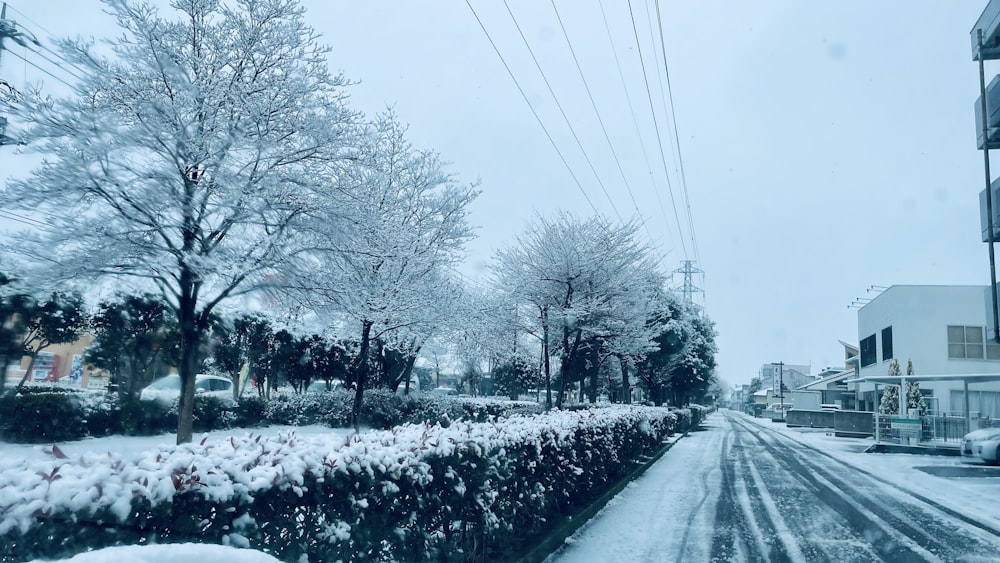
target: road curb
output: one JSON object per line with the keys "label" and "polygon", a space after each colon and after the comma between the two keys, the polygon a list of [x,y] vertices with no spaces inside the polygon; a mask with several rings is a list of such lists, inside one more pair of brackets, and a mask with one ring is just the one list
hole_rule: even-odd
{"label": "road curb", "polygon": [[914,446],[880,443],[870,445],[863,453],[883,453],[924,455],[939,456],[950,456],[955,457],[961,455],[960,449],[956,447],[915,446]]}
{"label": "road curb", "polygon": [[678,442],[699,426],[679,434],[678,438],[666,443],[610,489],[589,504],[572,514],[568,516],[534,547],[520,557],[510,560],[519,563],[540,563],[557,550],[564,544],[566,539],[594,517],[604,506],[630,483],[640,476]]}

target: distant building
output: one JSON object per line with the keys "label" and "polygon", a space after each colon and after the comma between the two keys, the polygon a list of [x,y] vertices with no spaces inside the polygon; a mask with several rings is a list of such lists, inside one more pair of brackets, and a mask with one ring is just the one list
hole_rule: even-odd
{"label": "distant building", "polygon": [[763,385],[771,387],[777,396],[782,384],[786,395],[792,390],[815,380],[816,377],[810,376],[811,366],[805,365],[766,363],[761,366],[760,373],[761,380]]}

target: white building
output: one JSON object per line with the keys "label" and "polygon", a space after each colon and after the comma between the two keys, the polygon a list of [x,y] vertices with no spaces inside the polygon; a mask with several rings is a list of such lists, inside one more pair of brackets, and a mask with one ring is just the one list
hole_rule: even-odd
{"label": "white building", "polygon": [[[894,285],[882,292],[858,310],[858,330],[861,377],[887,374],[890,359],[896,358],[905,374],[908,359],[913,361],[914,373],[929,375],[1000,373],[1000,347],[987,332],[987,312],[991,310],[989,288],[982,286],[950,286]],[[942,413],[962,413],[964,396],[962,383],[954,381],[921,382],[921,388],[932,411]],[[970,411],[995,418],[1000,417],[1000,383],[976,383],[969,391]],[[877,408],[874,383],[859,383],[857,389],[858,409],[873,410]]]}

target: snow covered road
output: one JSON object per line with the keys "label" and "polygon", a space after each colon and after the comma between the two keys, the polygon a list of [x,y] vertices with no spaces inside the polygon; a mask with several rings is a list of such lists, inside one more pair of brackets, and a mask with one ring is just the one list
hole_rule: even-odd
{"label": "snow covered road", "polygon": [[[811,446],[737,414],[725,411],[711,415],[701,431],[691,433],[613,500],[593,520],[581,528],[548,562],[634,561],[639,562],[694,561],[1000,561],[1000,532],[942,504],[916,496]],[[1000,487],[997,496],[970,500],[981,502],[1000,502]]]}

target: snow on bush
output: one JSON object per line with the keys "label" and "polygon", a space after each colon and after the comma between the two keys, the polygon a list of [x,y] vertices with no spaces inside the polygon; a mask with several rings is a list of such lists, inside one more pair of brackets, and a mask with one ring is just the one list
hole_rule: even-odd
{"label": "snow on bush", "polygon": [[209,446],[198,444],[165,447],[133,462],[111,455],[90,454],[70,460],[55,446],[52,461],[0,460],[0,558],[5,561],[66,555],[116,544],[203,542],[259,549],[291,562],[306,556],[312,561],[409,560],[473,556],[492,559],[544,529],[546,521],[591,500],[629,471],[638,457],[655,450],[683,419],[699,413],[650,407],[615,406],[577,411],[440,425],[409,425],[352,436],[336,448],[319,437],[302,438],[290,433],[270,438],[246,436]]}

